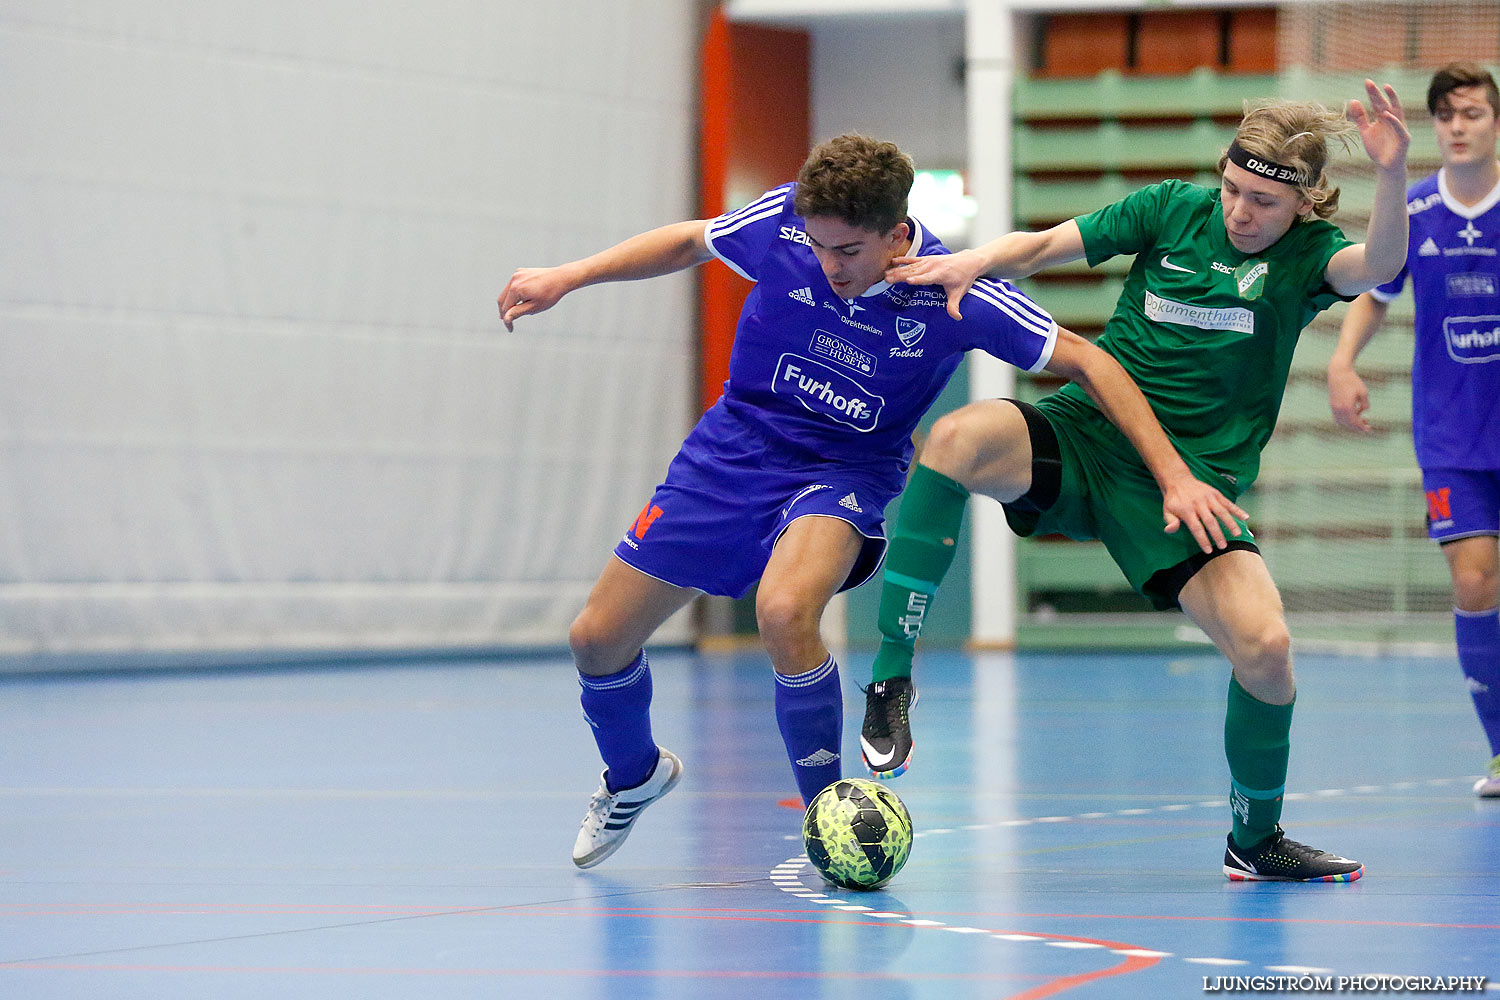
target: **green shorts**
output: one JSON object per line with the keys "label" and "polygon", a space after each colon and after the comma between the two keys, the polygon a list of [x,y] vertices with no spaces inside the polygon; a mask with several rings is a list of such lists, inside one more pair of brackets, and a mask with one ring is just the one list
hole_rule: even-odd
{"label": "green shorts", "polygon": [[[1177,607],[1181,587],[1209,560],[1230,550],[1258,550],[1244,521],[1241,538],[1229,538],[1229,548],[1204,554],[1185,525],[1172,535],[1163,531],[1163,494],[1130,441],[1094,407],[1065,394],[1053,394],[1035,406],[1017,401],[1029,427],[1033,454],[1033,481],[1027,494],[1003,506],[1010,526],[1018,535],[1059,534],[1078,540],[1101,540],[1131,586],[1161,611]],[[1191,456],[1183,456],[1195,476],[1233,498],[1225,478]]]}

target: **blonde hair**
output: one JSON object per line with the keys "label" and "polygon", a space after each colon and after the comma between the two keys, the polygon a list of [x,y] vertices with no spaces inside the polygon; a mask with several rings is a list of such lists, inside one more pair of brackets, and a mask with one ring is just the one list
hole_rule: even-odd
{"label": "blonde hair", "polygon": [[[1309,180],[1307,184],[1297,184],[1298,191],[1313,204],[1312,213],[1302,217],[1326,219],[1337,213],[1339,189],[1328,182],[1325,171],[1329,156],[1328,141],[1337,138],[1348,150],[1357,127],[1340,113],[1315,102],[1299,102],[1279,99],[1260,102],[1246,101],[1244,114],[1234,141],[1247,152],[1257,157],[1292,169]],[[1219,159],[1218,170],[1222,172],[1228,160],[1227,152]]]}

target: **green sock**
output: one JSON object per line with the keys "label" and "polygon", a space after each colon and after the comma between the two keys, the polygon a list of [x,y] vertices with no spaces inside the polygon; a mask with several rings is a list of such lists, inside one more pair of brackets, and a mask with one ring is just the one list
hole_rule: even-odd
{"label": "green sock", "polygon": [[1289,732],[1294,704],[1273,705],[1260,701],[1250,694],[1231,676],[1225,722],[1225,750],[1231,776],[1232,836],[1238,846],[1250,847],[1273,834],[1281,814],[1289,753]]}
{"label": "green sock", "polygon": [[878,625],[883,637],[872,668],[872,681],[878,682],[911,675],[914,649],[930,600],[953,561],[969,491],[957,482],[918,463],[902,496],[901,505],[885,562]]}

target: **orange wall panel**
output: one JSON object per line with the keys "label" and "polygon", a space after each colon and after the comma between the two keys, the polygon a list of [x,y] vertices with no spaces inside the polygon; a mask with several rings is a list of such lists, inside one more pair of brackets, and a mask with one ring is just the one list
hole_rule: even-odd
{"label": "orange wall panel", "polygon": [[1277,11],[1272,8],[1253,8],[1230,12],[1231,21],[1228,70],[1237,73],[1274,73],[1277,69]]}
{"label": "orange wall panel", "polygon": [[[807,155],[810,139],[810,42],[807,33],[730,23],[720,7],[711,16],[701,56],[700,214],[707,219],[748,202],[767,189],[793,179]],[[736,322],[751,284],[717,261],[700,268],[701,377],[700,404],[705,411],[718,399],[727,375]]]}
{"label": "orange wall panel", "polygon": [[1122,13],[1054,14],[1046,18],[1043,51],[1043,64],[1036,75],[1046,77],[1092,76],[1105,69],[1123,69],[1127,63],[1129,35],[1129,15]]}
{"label": "orange wall panel", "polygon": [[1144,74],[1181,74],[1200,67],[1217,67],[1220,61],[1220,20],[1218,12],[1207,10],[1187,11],[1152,11],[1141,16],[1137,34],[1135,71]]}

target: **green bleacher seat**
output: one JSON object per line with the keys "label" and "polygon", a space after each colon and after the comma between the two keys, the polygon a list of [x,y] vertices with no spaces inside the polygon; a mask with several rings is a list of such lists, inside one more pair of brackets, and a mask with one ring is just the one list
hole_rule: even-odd
{"label": "green bleacher seat", "polygon": [[[1412,360],[1413,340],[1410,296],[1404,296],[1391,303],[1386,327],[1368,342],[1360,354],[1357,364],[1359,372],[1409,373]],[[1338,329],[1337,324],[1304,331],[1293,358],[1292,372],[1300,374],[1324,372],[1336,346]]]}
{"label": "green bleacher seat", "polygon": [[[1279,421],[1302,424],[1327,422],[1331,427],[1333,420],[1329,407],[1326,380],[1320,368],[1305,378],[1295,378],[1290,381],[1282,403]],[[1369,419],[1384,424],[1399,422],[1403,427],[1409,423],[1411,412],[1411,390],[1409,378],[1394,377],[1380,383],[1368,386],[1372,396],[1372,412],[1367,415]]]}
{"label": "green bleacher seat", "polygon": [[1018,169],[1028,171],[1083,171],[1173,170],[1177,169],[1212,170],[1233,137],[1234,127],[1218,125],[1206,119],[1184,124],[1133,126],[1117,121],[1104,121],[1088,127],[1043,128],[1018,122],[1014,135],[1013,162]]}
{"label": "green bleacher seat", "polygon": [[1049,311],[1063,326],[1102,327],[1113,313],[1124,283],[1123,278],[1111,275],[1095,282],[1060,282],[1029,279],[1019,283],[1018,287]]}
{"label": "green bleacher seat", "polygon": [[[1139,189],[1151,181],[1126,178],[1114,172],[1097,177],[1037,179],[1026,175],[1017,175],[1013,192],[1014,216],[1018,224],[1033,227],[1039,222],[1054,223],[1088,213],[1112,203]],[[1218,182],[1217,175],[1209,170],[1193,173],[1192,181],[1214,187]]]}
{"label": "green bleacher seat", "polygon": [[1246,97],[1276,93],[1276,76],[1222,75],[1205,66],[1184,76],[1127,76],[1110,69],[1089,78],[1048,79],[1016,79],[1012,103],[1018,119],[1082,120],[1086,119],[1183,117],[1188,118],[1238,116]]}

